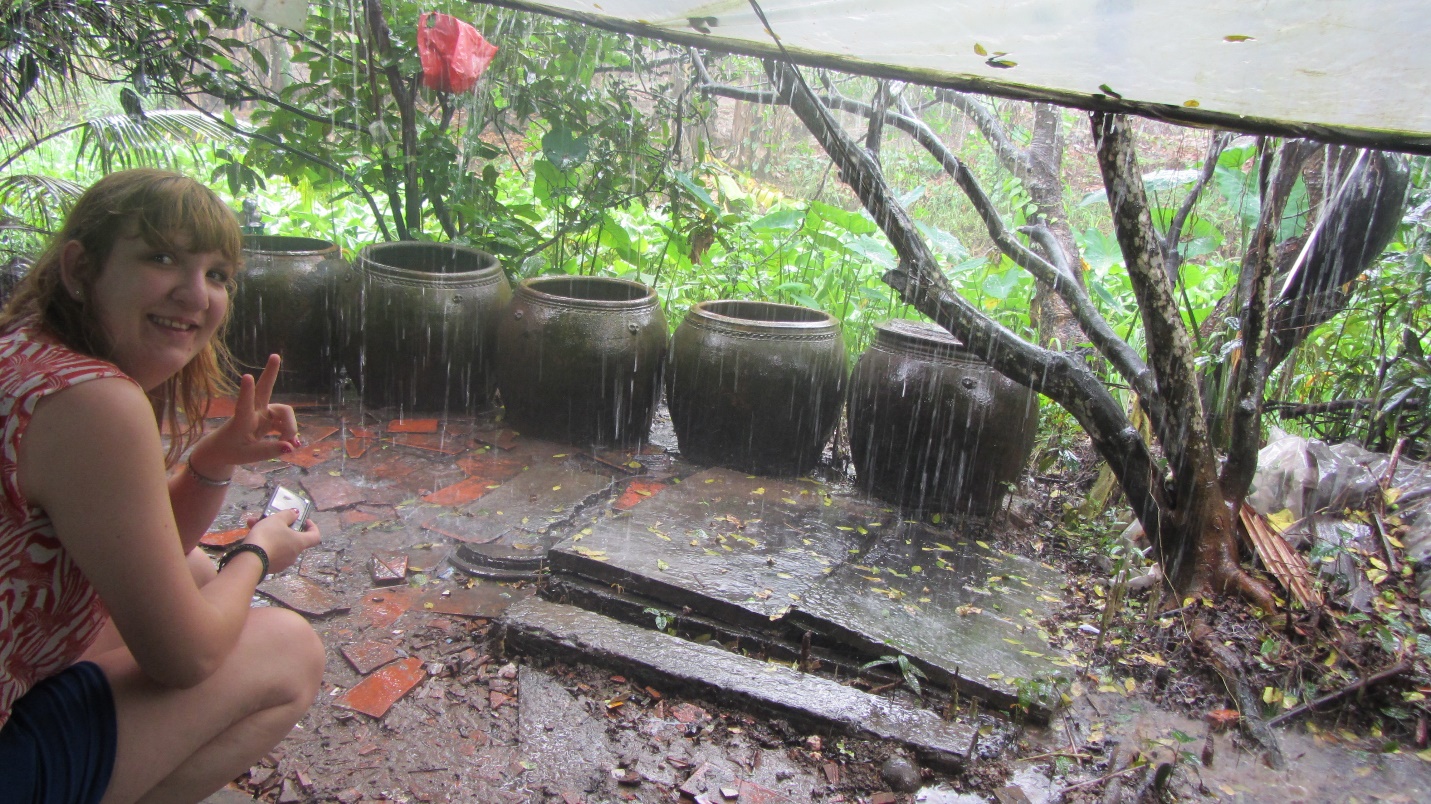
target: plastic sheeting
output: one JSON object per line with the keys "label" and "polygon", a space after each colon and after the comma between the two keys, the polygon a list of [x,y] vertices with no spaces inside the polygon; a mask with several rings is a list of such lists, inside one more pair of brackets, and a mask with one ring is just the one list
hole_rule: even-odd
{"label": "plastic sheeting", "polygon": [[[1187,123],[1280,134],[1301,134],[1330,140],[1431,153],[1431,15],[1424,0],[1102,0],[763,0],[761,6],[786,48],[802,63],[1010,97],[1129,112]],[[778,52],[746,0],[539,0],[485,0],[490,4],[563,16],[617,30],[720,50],[764,54]]]}

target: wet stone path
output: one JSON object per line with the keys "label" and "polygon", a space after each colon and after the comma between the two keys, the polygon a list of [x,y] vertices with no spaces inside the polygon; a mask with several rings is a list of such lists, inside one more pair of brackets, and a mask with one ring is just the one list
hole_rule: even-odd
{"label": "wet stone path", "polygon": [[[968,736],[990,720],[952,719],[849,687],[828,686],[882,657],[905,655],[933,684],[1007,708],[1022,680],[1057,671],[1065,664],[1037,628],[1061,582],[1049,568],[990,547],[975,530],[914,523],[842,486],[701,468],[680,460],[668,427],[639,453],[600,452],[528,438],[489,418],[395,418],[376,412],[339,411],[319,401],[294,399],[305,446],[286,458],[238,471],[226,504],[204,544],[216,554],[241,537],[243,516],[258,509],[275,483],[312,497],[324,541],[293,568],[259,586],[258,603],[291,607],[313,621],[329,650],[323,695],[298,730],[240,783],[272,800],[567,801],[842,801],[838,770],[810,771],[755,736],[788,721],[811,733],[852,734],[892,741],[938,765],[968,761]],[[751,717],[747,762],[730,762],[731,745],[705,750],[698,738],[712,716],[699,705],[702,696],[780,715],[773,725]],[[591,651],[633,690],[628,701],[595,700],[567,663],[582,660]]]}

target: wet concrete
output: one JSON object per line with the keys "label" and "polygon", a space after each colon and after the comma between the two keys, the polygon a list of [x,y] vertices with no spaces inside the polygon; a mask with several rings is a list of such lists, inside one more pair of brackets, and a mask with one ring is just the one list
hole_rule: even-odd
{"label": "wet concrete", "polygon": [[578,608],[533,597],[513,605],[502,619],[506,648],[541,655],[553,655],[627,669],[668,687],[695,690],[710,698],[779,717],[869,738],[895,741],[914,751],[924,762],[954,771],[964,766],[977,726],[961,721],[946,721],[932,711],[871,694],[811,674],[616,621]]}
{"label": "wet concrete", "polygon": [[553,573],[567,573],[606,583],[748,627],[759,627],[783,617],[813,585],[851,556],[861,554],[877,539],[873,532],[897,522],[894,514],[855,501],[837,505],[820,483],[750,476],[724,469],[706,469],[655,493],[627,514],[606,518],[551,551]]}
{"label": "wet concrete", "polygon": [[[856,568],[878,559],[887,589],[900,588],[919,552],[900,558],[887,541],[914,537],[895,513],[839,487],[806,480],[777,480],[694,466],[680,459],[667,423],[658,419],[651,444],[639,450],[585,450],[523,436],[493,417],[395,420],[382,412],[329,409],[319,401],[299,408],[300,431],[308,443],[295,455],[239,471],[208,542],[216,556],[276,484],[304,490],[315,500],[324,542],[260,589],[259,604],[292,606],[310,618],[330,651],[324,691],[278,768],[257,766],[248,776],[251,789],[282,796],[275,784],[299,784],[296,795],[350,801],[401,789],[426,802],[447,777],[466,801],[668,800],[689,782],[708,800],[773,801],[822,801],[812,790],[834,790],[837,780],[783,763],[786,748],[749,746],[752,762],[731,764],[732,744],[704,747],[696,705],[667,706],[655,693],[629,715],[645,742],[639,750],[608,733],[601,751],[588,756],[555,739],[551,726],[583,741],[595,730],[576,721],[555,722],[537,710],[575,711],[535,692],[556,685],[580,699],[579,685],[547,673],[521,684],[488,630],[498,617],[515,624],[537,607],[553,606],[533,595],[561,596],[622,617],[639,627],[573,608],[581,626],[507,627],[509,651],[522,647],[540,665],[554,652],[664,679],[677,691],[690,682],[703,700],[736,702],[759,723],[799,721],[822,733],[859,735],[913,745],[930,761],[951,768],[964,760],[972,733],[968,724],[949,724],[908,694],[871,695],[827,677],[889,685],[899,677],[859,666],[892,650],[900,632],[877,627],[882,620],[914,621],[906,605],[918,605],[932,618],[973,594],[957,583],[928,595],[910,586],[902,598],[870,593]],[[939,560],[974,574],[964,585],[982,588],[988,575],[1039,582],[1027,568],[1014,572],[981,554],[950,550],[925,561],[926,575]],[[1036,635],[1017,632],[1018,611],[993,615],[995,650],[1018,651],[999,635],[1017,633],[1021,648]],[[929,670],[969,661],[914,642],[898,642]],[[792,665],[801,659],[801,631],[816,632],[803,658],[825,678],[738,655],[745,650]],[[608,727],[621,712],[582,698],[580,708]],[[629,634],[635,646],[655,638],[659,649],[590,642],[596,635]],[[579,766],[554,774],[536,773],[556,754],[568,754]],[[672,617],[664,626],[691,641],[655,632],[653,610]],[[946,528],[914,547],[957,541]],[[839,585],[862,602],[839,612]],[[295,783],[290,764],[323,781]],[[981,757],[994,756],[1003,748],[981,741]],[[652,744],[672,747],[653,761]]]}
{"label": "wet concrete", "polygon": [[[807,591],[787,615],[792,627],[812,630],[863,654],[903,654],[917,664],[933,683],[946,689],[955,684],[962,694],[978,697],[1002,709],[1018,702],[1018,684],[1034,678],[1073,674],[1069,665],[1049,643],[1038,623],[1059,600],[1048,593],[1061,585],[1057,572],[1025,558],[992,548],[975,538],[959,538],[923,525],[900,523],[888,537],[880,539],[867,553],[842,563]],[[1049,713],[1045,707],[1033,706],[1032,716],[1045,721]]]}

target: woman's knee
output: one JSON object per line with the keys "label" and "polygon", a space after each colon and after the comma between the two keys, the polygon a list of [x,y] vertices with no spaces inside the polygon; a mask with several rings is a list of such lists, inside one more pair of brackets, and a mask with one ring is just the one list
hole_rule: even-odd
{"label": "woman's knee", "polygon": [[326,659],[324,646],[311,624],[300,615],[287,609],[269,608],[251,609],[243,641],[250,660],[266,671],[262,674],[273,684],[278,685],[288,698],[311,703],[320,685]]}

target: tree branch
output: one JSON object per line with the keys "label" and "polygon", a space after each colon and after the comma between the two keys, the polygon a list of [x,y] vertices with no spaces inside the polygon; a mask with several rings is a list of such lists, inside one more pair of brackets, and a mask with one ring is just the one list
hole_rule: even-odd
{"label": "tree branch", "polygon": [[1241,358],[1234,368],[1232,384],[1231,432],[1227,456],[1219,479],[1224,494],[1238,507],[1251,484],[1260,447],[1260,422],[1266,375],[1268,320],[1268,302],[1274,269],[1274,249],[1284,210],[1300,173],[1301,165],[1310,149],[1290,142],[1281,149],[1276,174],[1263,196],[1259,219],[1243,257],[1238,294],[1242,303],[1240,318]]}
{"label": "tree branch", "polygon": [[[1163,415],[1152,374],[1140,356],[1108,325],[1069,270],[1060,270],[1022,244],[1007,231],[1000,215],[972,173],[926,124],[911,115],[885,112],[885,123],[906,133],[938,160],[945,172],[953,178],[974,206],[995,244],[1016,263],[1053,289],[1067,304],[1090,341],[1139,395],[1153,420],[1160,421]],[[705,93],[761,104],[781,104],[778,93],[713,84],[698,55],[693,61],[703,82],[698,88]],[[813,96],[816,103],[860,116],[871,116],[875,112],[868,104],[840,97]]]}
{"label": "tree branch", "polygon": [[180,95],[181,99],[201,114],[242,137],[259,140],[279,149],[321,166],[339,176],[366,200],[384,238],[389,238],[388,230],[383,216],[373,197],[356,177],[351,176],[340,166],[322,158],[286,144],[276,138],[253,131],[242,129],[211,113],[196,104],[186,95]]}
{"label": "tree branch", "polygon": [[900,293],[901,298],[961,339],[967,348],[1001,373],[1054,399],[1078,420],[1121,481],[1130,503],[1153,539],[1158,539],[1159,507],[1153,457],[1105,386],[1081,363],[1068,354],[1052,352],[1029,343],[989,318],[956,293],[939,271],[936,260],[866,152],[839,126],[794,69],[783,63],[765,63],[781,101],[789,104],[827,153],[891,243],[900,259],[899,267],[886,273],[883,280]]}
{"label": "tree branch", "polygon": [[1181,238],[1183,228],[1201,194],[1214,175],[1220,154],[1233,139],[1233,134],[1226,132],[1215,132],[1211,138],[1199,178],[1190,190],[1172,220],[1162,244],[1162,252],[1166,271],[1171,281],[1176,282],[1182,261],[1178,248]]}

